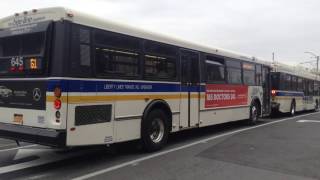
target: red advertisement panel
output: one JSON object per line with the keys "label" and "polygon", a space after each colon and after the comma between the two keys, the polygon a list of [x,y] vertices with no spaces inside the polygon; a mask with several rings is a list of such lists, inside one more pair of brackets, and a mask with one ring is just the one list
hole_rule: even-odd
{"label": "red advertisement panel", "polygon": [[247,105],[248,97],[248,86],[240,85],[230,85],[208,84],[206,85],[205,102],[205,108],[209,108],[224,107],[230,106]]}

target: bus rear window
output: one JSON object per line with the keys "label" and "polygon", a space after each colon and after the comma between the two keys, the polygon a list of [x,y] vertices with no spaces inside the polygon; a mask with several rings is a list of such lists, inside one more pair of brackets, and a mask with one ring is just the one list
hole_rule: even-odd
{"label": "bus rear window", "polygon": [[38,74],[43,72],[44,62],[44,58],[45,40],[46,32],[38,32],[36,33],[26,34],[14,36],[0,38],[0,76],[15,76],[31,74]]}
{"label": "bus rear window", "polygon": [[7,37],[3,38],[0,39],[0,57],[25,56],[28,55],[38,55],[42,54],[43,46],[44,48],[45,33],[43,32],[39,32],[37,33],[27,34],[23,35]]}

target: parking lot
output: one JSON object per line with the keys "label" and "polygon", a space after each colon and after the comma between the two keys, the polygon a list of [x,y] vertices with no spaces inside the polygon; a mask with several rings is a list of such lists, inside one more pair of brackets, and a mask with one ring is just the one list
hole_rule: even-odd
{"label": "parking lot", "polygon": [[59,150],[37,145],[22,143],[22,147],[17,147],[14,141],[0,139],[0,179],[129,179],[198,179],[286,179],[320,179],[319,169],[320,165],[320,119],[319,112],[310,112],[299,114],[295,117],[284,116],[271,119],[267,118],[255,126],[246,126],[241,122],[231,123],[200,129],[185,131],[171,136],[169,144],[165,149],[151,154],[142,152],[136,143],[129,143],[116,145],[109,147],[95,147],[64,150]]}

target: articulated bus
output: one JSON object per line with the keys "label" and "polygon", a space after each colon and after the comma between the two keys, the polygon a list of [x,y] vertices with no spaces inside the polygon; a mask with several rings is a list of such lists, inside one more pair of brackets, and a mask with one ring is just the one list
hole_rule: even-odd
{"label": "articulated bus", "polygon": [[157,150],[164,146],[170,133],[193,128],[198,128],[232,121],[245,120],[254,125],[260,117],[271,113],[271,103],[270,65],[257,59],[222,50],[206,47],[129,27],[63,8],[48,8],[19,13],[0,20],[0,137],[51,146],[68,147],[109,144],[140,139],[147,152]]}
{"label": "articulated bus", "polygon": [[319,98],[320,87],[320,83],[319,79],[316,75],[301,69],[294,68],[283,64],[278,64],[273,68],[273,72],[271,72],[272,96],[271,101],[272,110],[272,114],[275,115],[279,112],[284,113],[289,113],[294,116],[297,111],[314,110],[318,110],[319,108],[320,96]]}

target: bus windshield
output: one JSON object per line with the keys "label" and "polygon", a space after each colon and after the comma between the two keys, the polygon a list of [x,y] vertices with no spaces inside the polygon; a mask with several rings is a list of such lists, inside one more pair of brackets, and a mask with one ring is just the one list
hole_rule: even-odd
{"label": "bus windshield", "polygon": [[28,55],[37,55],[41,54],[41,52],[44,46],[45,33],[43,32],[39,32],[37,33],[28,34],[15,36],[1,38],[0,41],[0,57],[25,56]]}
{"label": "bus windshield", "polygon": [[2,37],[0,39],[0,77],[11,76],[19,76],[33,74],[38,74],[44,72],[43,69],[45,61],[45,56],[44,58],[45,51],[46,31],[42,32],[37,32],[31,33],[12,36]]}

